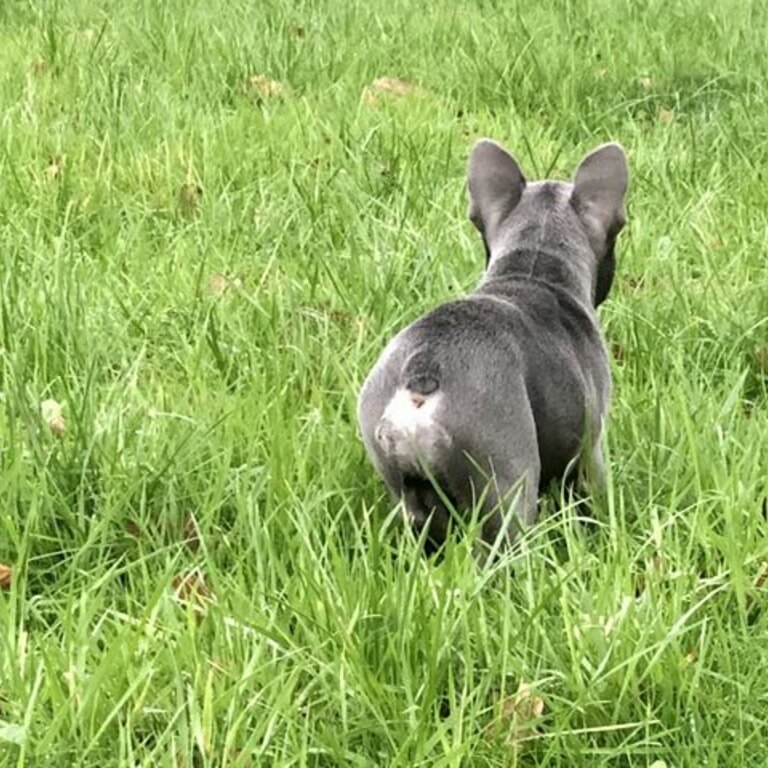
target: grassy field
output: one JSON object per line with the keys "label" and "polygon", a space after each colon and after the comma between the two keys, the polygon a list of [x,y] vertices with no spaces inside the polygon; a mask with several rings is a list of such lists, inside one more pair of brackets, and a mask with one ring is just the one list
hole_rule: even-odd
{"label": "grassy field", "polygon": [[[558,0],[517,4],[362,0],[331,2],[160,0],[4,0],[0,13],[0,766],[765,766],[768,714],[765,497],[768,459],[768,66],[765,54],[768,7],[758,1]],[[366,371],[394,331],[434,304],[474,287],[483,270],[482,246],[466,217],[464,170],[469,147],[482,134],[509,145],[531,176],[569,176],[583,152],[610,138],[626,146],[631,168],[630,223],[620,241],[618,278],[601,314],[614,359],[615,394],[609,429],[610,487],[586,522],[580,509],[544,500],[540,523],[505,560],[485,572],[475,566],[467,542],[450,544],[441,563],[429,562],[396,524],[396,513],[364,457],[355,422],[356,395]]]}

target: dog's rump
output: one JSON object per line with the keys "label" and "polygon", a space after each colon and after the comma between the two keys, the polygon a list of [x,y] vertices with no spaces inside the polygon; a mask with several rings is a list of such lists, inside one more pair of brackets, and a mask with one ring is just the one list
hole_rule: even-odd
{"label": "dog's rump", "polygon": [[385,457],[396,465],[402,474],[413,473],[423,476],[425,469],[435,472],[456,460],[455,454],[465,448],[457,433],[473,433],[472,425],[464,424],[465,416],[499,397],[499,382],[492,376],[490,381],[482,363],[490,359],[496,362],[495,370],[503,368],[509,379],[517,371],[519,358],[513,334],[509,333],[510,308],[471,298],[454,301],[437,308],[400,334],[375,378],[387,379],[387,384],[380,390],[382,411],[375,428],[374,436]]}
{"label": "dog's rump", "polygon": [[445,401],[444,393],[430,385],[431,391],[427,394],[405,387],[399,387],[388,402],[375,430],[375,438],[387,459],[395,463],[401,472],[423,474],[424,468],[439,466],[444,455],[451,448],[452,437],[440,420],[441,407]]}

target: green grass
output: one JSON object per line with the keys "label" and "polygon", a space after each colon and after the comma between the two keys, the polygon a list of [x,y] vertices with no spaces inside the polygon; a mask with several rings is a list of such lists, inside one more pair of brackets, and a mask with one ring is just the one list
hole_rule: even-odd
{"label": "green grass", "polygon": [[[755,584],[768,551],[764,502],[768,461],[768,67],[765,50],[768,9],[761,1],[549,0],[542,3],[322,2],[5,0],[0,7],[0,562],[13,568],[10,588],[0,593],[0,766],[651,766],[764,766],[768,728],[767,597]],[[449,545],[443,562],[431,563],[396,525],[396,514],[363,454],[354,418],[361,379],[393,332],[431,306],[471,288],[482,274],[483,250],[466,217],[464,170],[469,146],[483,134],[509,145],[530,175],[569,175],[582,154],[607,138],[623,142],[631,165],[630,223],[620,242],[618,281],[600,313],[615,355],[608,492],[585,524],[578,509],[544,501],[540,524],[493,570],[479,571],[466,541]],[[545,707],[537,723],[491,725],[522,681],[531,684]],[[364,88],[381,75],[412,79],[425,93],[370,105],[360,99]],[[203,574],[209,601],[174,599],[174,582],[187,574]],[[40,416],[45,399],[60,402],[67,432],[56,437]],[[283,93],[257,98],[247,80],[257,74],[281,82]]]}

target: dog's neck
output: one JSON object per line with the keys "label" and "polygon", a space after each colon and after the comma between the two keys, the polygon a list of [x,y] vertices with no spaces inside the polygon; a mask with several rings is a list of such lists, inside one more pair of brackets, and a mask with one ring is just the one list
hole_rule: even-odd
{"label": "dog's neck", "polygon": [[545,284],[554,289],[566,292],[589,307],[594,306],[593,286],[591,278],[581,259],[576,254],[569,254],[541,248],[516,247],[501,255],[494,255],[478,288],[483,293],[503,295],[511,290],[522,281],[528,280]]}

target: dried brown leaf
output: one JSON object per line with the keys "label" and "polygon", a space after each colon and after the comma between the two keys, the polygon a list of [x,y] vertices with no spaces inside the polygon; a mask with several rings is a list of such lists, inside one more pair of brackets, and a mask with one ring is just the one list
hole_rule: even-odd
{"label": "dried brown leaf", "polygon": [[543,714],[545,706],[542,698],[536,695],[532,685],[521,680],[517,692],[503,701],[497,719],[488,727],[487,736],[493,740],[503,737],[505,742],[509,746],[518,746],[535,738],[537,725]]}
{"label": "dried brown leaf", "polygon": [[139,525],[133,521],[129,521],[125,523],[124,528],[125,532],[134,538],[138,539],[142,539],[144,537],[143,532]]}
{"label": "dried brown leaf", "polygon": [[196,213],[199,207],[200,202],[203,196],[203,189],[199,184],[188,182],[181,186],[178,196],[179,207],[185,215],[192,215]]}
{"label": "dried brown leaf", "polygon": [[209,291],[215,296],[219,297],[224,295],[233,290],[241,289],[242,285],[242,281],[238,278],[230,278],[220,273],[215,273],[209,277],[208,284]]}
{"label": "dried brown leaf", "polygon": [[192,513],[188,513],[184,522],[184,542],[189,549],[193,552],[199,550],[200,540],[199,530],[194,516]]}
{"label": "dried brown leaf", "polygon": [[426,92],[422,87],[405,79],[386,76],[375,78],[372,83],[363,90],[362,99],[366,105],[374,107],[380,105],[384,98],[393,97],[398,99],[423,96]]}
{"label": "dried brown leaf", "polygon": [[248,78],[247,85],[247,91],[253,97],[259,99],[279,96],[284,93],[284,88],[283,84],[264,75],[253,75]]}
{"label": "dried brown leaf", "polygon": [[51,181],[56,181],[62,176],[65,167],[66,155],[58,155],[51,159],[45,170],[46,177]]}
{"label": "dried brown leaf", "polygon": [[754,585],[756,589],[762,589],[765,585],[768,580],[768,562],[762,560]]}
{"label": "dried brown leaf", "polygon": [[768,373],[768,348],[762,345],[755,348],[754,355],[756,361],[762,373]]}
{"label": "dried brown leaf", "polygon": [[332,321],[341,325],[348,325],[351,320],[351,316],[349,312],[342,310],[328,310],[328,316]]}
{"label": "dried brown leaf", "polygon": [[683,659],[682,663],[684,667],[688,667],[696,662],[698,658],[698,654],[695,649],[688,652]]}
{"label": "dried brown leaf", "polygon": [[[760,565],[753,585],[755,590],[759,590],[766,591],[766,582],[768,582],[768,561],[762,561]],[[754,607],[756,598],[749,594],[746,598],[746,608],[749,610]]]}
{"label": "dried brown leaf", "polygon": [[385,76],[377,78],[372,82],[372,88],[377,91],[391,93],[398,96],[404,97],[418,95],[422,95],[425,93],[424,88],[405,79]]}
{"label": "dried brown leaf", "polygon": [[47,399],[41,403],[41,414],[43,419],[46,423],[54,436],[61,437],[66,431],[66,426],[62,412],[62,406],[55,399]]}
{"label": "dried brown leaf", "polygon": [[376,94],[369,88],[371,87],[367,87],[363,90],[362,97],[362,101],[366,106],[375,107],[379,106],[380,100]]}
{"label": "dried brown leaf", "polygon": [[0,563],[0,589],[5,590],[9,590],[11,585],[12,577],[12,571],[11,567]]}
{"label": "dried brown leaf", "polygon": [[658,118],[661,123],[665,124],[669,124],[673,122],[675,118],[674,111],[664,107],[659,107],[658,112]]}
{"label": "dried brown leaf", "polygon": [[222,296],[229,289],[229,281],[224,275],[217,273],[209,277],[208,286],[211,293],[217,296]]}
{"label": "dried brown leaf", "polygon": [[59,416],[52,419],[49,425],[52,433],[57,437],[60,437],[64,435],[66,431],[66,425],[63,417]]}
{"label": "dried brown leaf", "polygon": [[206,584],[202,571],[197,567],[186,573],[177,575],[173,580],[172,584],[174,596],[179,602],[202,615],[206,613],[209,604],[216,602],[216,597],[210,591]]}

